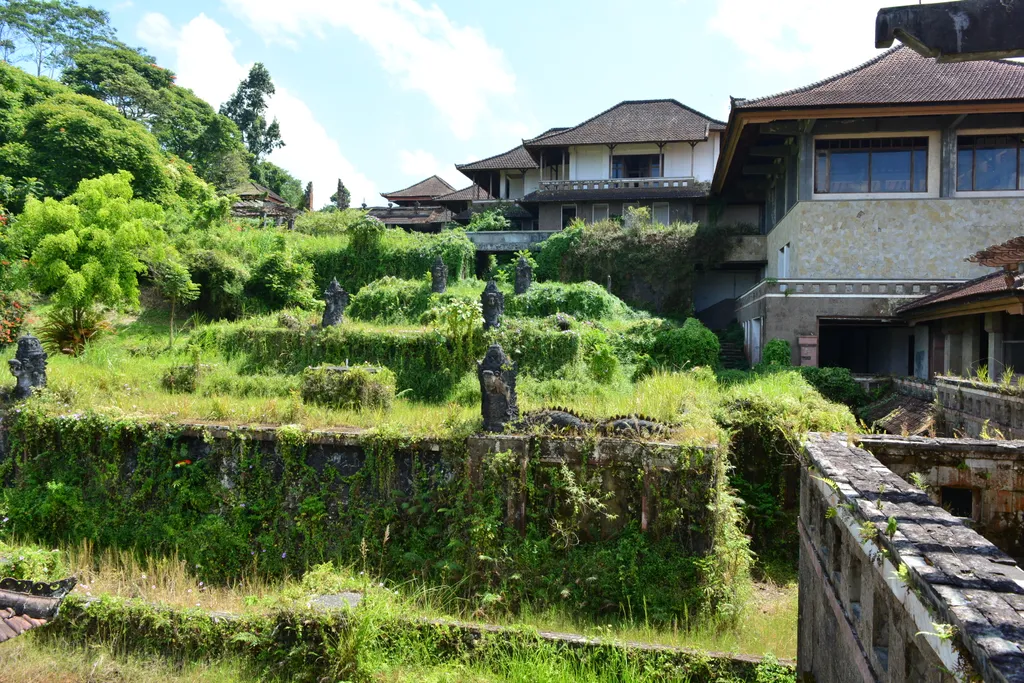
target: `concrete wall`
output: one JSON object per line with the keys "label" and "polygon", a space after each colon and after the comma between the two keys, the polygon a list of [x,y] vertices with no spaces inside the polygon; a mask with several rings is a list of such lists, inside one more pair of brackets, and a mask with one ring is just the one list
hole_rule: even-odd
{"label": "concrete wall", "polygon": [[640,200],[632,202],[597,200],[556,202],[544,202],[539,204],[539,230],[562,230],[561,215],[562,205],[576,205],[577,216],[590,224],[593,219],[595,205],[608,205],[608,216],[624,215],[625,207],[631,204],[651,209],[653,217],[653,204],[667,202],[669,206],[669,222],[692,222],[694,218],[694,200]]}
{"label": "concrete wall", "polygon": [[607,145],[583,145],[569,147],[569,180],[607,179],[610,177],[610,155],[648,154],[664,154],[664,167],[662,175],[666,177],[694,177],[701,181],[710,181],[713,176],[720,149],[720,132],[711,132],[707,141],[700,142],[692,147],[688,142],[670,143],[661,148],[656,144],[618,144],[612,152]]}
{"label": "concrete wall", "polygon": [[987,384],[963,379],[944,377],[936,380],[936,401],[940,411],[941,421],[939,428],[943,435],[963,435],[976,438],[984,432],[994,437],[1013,439],[1024,439],[1024,397],[1017,388],[1003,388],[996,384]]}
{"label": "concrete wall", "polygon": [[[986,681],[1018,681],[1024,666],[1024,655],[1019,646],[1024,629],[1024,573],[1010,558],[886,468],[867,451],[850,446],[846,435],[809,434],[805,445],[800,488],[800,521],[798,676],[823,683],[878,681],[897,683],[946,683],[956,680],[951,672]],[[954,627],[954,635],[945,639],[935,635],[943,625]]]}
{"label": "concrete wall", "polygon": [[869,278],[969,279],[986,274],[991,270],[964,262],[965,258],[979,250],[1024,234],[1024,198],[989,198],[982,199],[866,200],[846,201],[824,200],[799,202],[768,235],[768,277],[778,277],[779,250],[787,243],[791,245],[789,276],[793,278]]}
{"label": "concrete wall", "polygon": [[912,472],[920,474],[928,484],[926,492],[936,505],[950,505],[950,492],[962,491],[970,494],[971,513],[967,518],[982,536],[1018,561],[1024,558],[1024,441],[1010,441],[865,435],[859,438],[859,444],[900,477],[907,480]]}

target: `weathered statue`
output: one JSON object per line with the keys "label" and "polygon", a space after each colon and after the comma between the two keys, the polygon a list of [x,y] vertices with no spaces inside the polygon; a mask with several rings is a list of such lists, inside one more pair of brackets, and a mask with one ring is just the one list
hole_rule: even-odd
{"label": "weathered statue", "polygon": [[498,289],[495,281],[491,280],[486,286],[481,296],[484,321],[484,330],[494,329],[500,327],[500,320],[504,310],[504,296]]}
{"label": "weathered statue", "polygon": [[326,305],[322,320],[322,327],[325,328],[342,323],[344,312],[349,302],[349,295],[334,278],[324,293],[324,298]]}
{"label": "weathered statue", "polygon": [[524,256],[520,256],[516,266],[515,283],[514,288],[515,294],[520,295],[524,294],[530,287],[532,283],[532,267]]}
{"label": "weathered statue", "polygon": [[431,269],[431,281],[432,287],[431,291],[434,293],[443,293],[447,290],[448,269],[442,258],[439,255]]}
{"label": "weathered statue", "polygon": [[9,360],[10,372],[17,378],[17,383],[12,396],[18,400],[29,398],[37,387],[45,387],[47,382],[46,371],[47,356],[38,338],[31,335],[25,335],[18,339],[18,348],[14,359]]}
{"label": "weathered statue", "polygon": [[502,432],[506,424],[518,419],[518,409],[516,389],[516,364],[505,353],[499,344],[492,344],[488,349],[483,360],[478,362],[478,378],[480,383],[482,398],[483,429],[487,432]]}

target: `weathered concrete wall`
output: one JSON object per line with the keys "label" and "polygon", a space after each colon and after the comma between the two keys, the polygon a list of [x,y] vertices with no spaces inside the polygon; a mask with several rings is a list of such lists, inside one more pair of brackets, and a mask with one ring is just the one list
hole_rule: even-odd
{"label": "weathered concrete wall", "polygon": [[980,266],[963,262],[966,256],[1024,233],[1024,198],[979,198],[974,199],[870,200],[843,201],[829,200],[799,202],[768,236],[768,277],[778,278],[779,250],[788,243],[791,247],[789,278],[850,278],[893,279],[974,278],[990,272]]}
{"label": "weathered concrete wall", "polygon": [[[956,680],[951,673],[975,674],[985,681],[1021,681],[1024,673],[1024,573],[1010,558],[886,468],[867,451],[848,445],[846,435],[808,435],[801,478],[798,672],[820,682],[875,681],[941,683]],[[938,637],[938,624],[956,628],[953,637]]]}
{"label": "weathered concrete wall", "polygon": [[936,379],[936,398],[939,409],[940,423],[937,427],[941,435],[948,436],[965,436],[974,438],[985,434],[994,438],[1024,439],[1024,396],[1015,389],[1005,389],[996,384],[985,384],[964,379],[945,377]]}
{"label": "weathered concrete wall", "polygon": [[[883,464],[906,481],[912,472],[920,474],[928,485],[927,493],[934,503],[958,514],[970,512],[964,515],[979,533],[1006,553],[1019,560],[1024,557],[1024,441],[1010,441],[865,435],[858,438],[860,446],[873,454]],[[965,503],[969,510],[959,510]]]}
{"label": "weathered concrete wall", "polygon": [[[694,221],[695,212],[694,207],[694,200],[640,200],[633,202],[614,201],[598,199],[589,199],[560,202],[545,202],[539,204],[539,230],[562,230],[561,210],[563,205],[575,205],[578,217],[588,224],[593,221],[594,204],[608,205],[608,216],[623,215],[628,205],[636,205],[650,209],[653,217],[653,203],[669,203],[669,221],[686,223]],[[594,193],[599,196],[599,191]]]}

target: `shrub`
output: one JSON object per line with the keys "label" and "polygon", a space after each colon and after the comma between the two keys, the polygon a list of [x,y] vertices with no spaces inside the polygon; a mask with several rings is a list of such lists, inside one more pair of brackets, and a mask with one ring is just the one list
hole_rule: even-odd
{"label": "shrub", "polygon": [[20,332],[24,320],[25,306],[10,295],[0,291],[0,348],[16,341]]}
{"label": "shrub", "polygon": [[362,220],[365,215],[363,211],[356,209],[346,209],[348,210],[325,212],[326,211],[305,212],[297,216],[294,225],[297,232],[313,235],[336,235],[345,233],[348,229]]}
{"label": "shrub", "polygon": [[471,218],[466,230],[470,232],[483,231],[503,231],[511,229],[511,223],[503,214],[500,210],[496,209],[474,214]]}
{"label": "shrub", "polygon": [[635,313],[619,299],[594,282],[587,281],[578,283],[566,283],[554,282],[534,284],[525,294],[506,298],[506,311],[508,315],[522,317],[544,317],[558,313],[565,313],[577,318],[594,320],[601,319],[634,317]]}
{"label": "shrub", "polygon": [[762,353],[762,363],[770,367],[789,367],[792,365],[791,360],[791,348],[790,344],[787,340],[776,338],[767,342]]}
{"label": "shrub", "polygon": [[531,375],[539,379],[551,378],[563,367],[582,360],[580,333],[573,329],[561,331],[553,318],[540,320],[506,318],[499,329],[490,333],[491,339],[500,344],[508,355],[516,362],[520,372]]}
{"label": "shrub", "polygon": [[171,393],[195,393],[202,377],[210,369],[209,365],[194,362],[187,364],[175,365],[167,369],[161,379],[162,386]]}
{"label": "shrub", "polygon": [[82,310],[77,309],[55,308],[49,311],[45,318],[39,334],[41,341],[48,350],[74,356],[80,355],[88,342],[104,332],[113,331],[112,327],[96,309],[90,308]]}
{"label": "shrub", "polygon": [[837,367],[799,367],[799,371],[808,382],[824,397],[832,402],[844,404],[852,408],[860,407],[867,402],[867,395],[863,388],[855,381],[849,369]]}
{"label": "shrub", "polygon": [[201,289],[194,307],[208,317],[215,320],[224,319],[232,319],[241,314],[243,308],[244,290],[245,284],[249,277],[249,272],[239,259],[221,250],[197,250],[188,254],[188,266],[193,280]]}
{"label": "shrub", "polygon": [[562,231],[557,232],[541,243],[536,259],[538,264],[535,274],[538,280],[559,280],[562,270],[562,263],[566,254],[574,250],[578,244],[585,229],[585,224],[577,219]]}
{"label": "shrub", "polygon": [[245,292],[268,310],[276,310],[287,307],[315,308],[316,304],[313,287],[313,269],[310,263],[296,261],[288,252],[278,252],[268,256],[256,266],[245,286]]}
{"label": "shrub", "polygon": [[690,366],[716,367],[720,348],[718,337],[695,318],[690,318],[679,328],[664,329],[656,333],[652,356],[659,362],[668,367],[681,369]]}
{"label": "shrub", "polygon": [[306,368],[302,375],[302,397],[304,402],[334,407],[360,410],[367,409],[389,410],[395,397],[396,375],[386,368],[376,368],[368,365],[355,367],[323,366]]}
{"label": "shrub", "polygon": [[362,288],[353,296],[346,312],[354,320],[374,321],[388,323],[418,319],[429,307],[431,291],[430,285],[424,280],[404,280],[393,277],[385,277],[368,284]]}

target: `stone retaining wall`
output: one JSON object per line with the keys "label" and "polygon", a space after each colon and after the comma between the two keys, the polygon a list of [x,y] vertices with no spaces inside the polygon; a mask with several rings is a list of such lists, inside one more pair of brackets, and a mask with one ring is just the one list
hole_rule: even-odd
{"label": "stone retaining wall", "polygon": [[952,436],[965,436],[973,438],[986,434],[994,438],[1024,439],[1024,398],[1019,390],[1006,388],[996,384],[983,383],[968,379],[944,377],[936,379],[936,396],[942,419],[940,434]]}
{"label": "stone retaining wall", "polygon": [[975,674],[985,681],[1024,681],[1024,572],[1008,556],[944,510],[933,505],[924,492],[903,481],[868,452],[849,444],[846,435],[810,434],[805,447],[801,483],[800,535],[801,539],[798,671],[816,680],[840,683],[866,681],[944,683]]}

